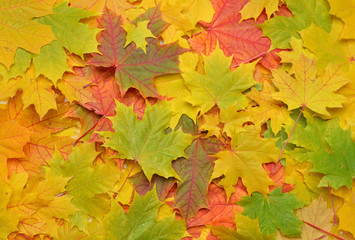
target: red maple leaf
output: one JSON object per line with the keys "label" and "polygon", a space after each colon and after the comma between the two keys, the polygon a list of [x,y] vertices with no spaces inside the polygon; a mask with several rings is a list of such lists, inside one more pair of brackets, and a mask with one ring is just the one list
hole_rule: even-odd
{"label": "red maple leaf", "polygon": [[[208,55],[216,49],[217,40],[226,57],[233,56],[233,60],[231,66],[235,67],[242,63],[250,62],[263,56],[267,53],[271,44],[270,40],[262,36],[263,34],[261,30],[256,25],[255,21],[252,19],[245,20],[240,22],[241,18],[241,14],[239,12],[248,1],[249,0],[212,0],[213,6],[216,12],[211,23],[199,22],[207,28],[199,34],[190,39],[190,46],[199,53],[203,53]],[[258,18],[257,23],[261,23],[266,19],[266,15],[263,14]]]}

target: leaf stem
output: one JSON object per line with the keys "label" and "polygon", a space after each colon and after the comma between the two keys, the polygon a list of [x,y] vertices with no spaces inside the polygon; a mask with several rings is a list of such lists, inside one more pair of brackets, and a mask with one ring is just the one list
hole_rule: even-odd
{"label": "leaf stem", "polygon": [[293,133],[298,122],[300,117],[304,110],[305,106],[304,104],[296,120],[292,130],[288,136],[288,137],[283,147],[276,163],[274,168],[271,172],[271,175],[275,174],[275,171],[276,167],[279,163],[282,155],[287,144]]}
{"label": "leaf stem", "polygon": [[97,122],[88,130],[74,142],[73,145],[75,146],[78,142],[79,141],[84,137],[92,130],[96,127],[99,121]]}
{"label": "leaf stem", "polygon": [[117,193],[120,192],[123,187],[127,181],[127,180],[130,176],[137,162],[137,160],[135,160],[133,165],[131,169],[123,183],[120,188],[117,192]]}
{"label": "leaf stem", "polygon": [[336,224],[336,216],[335,209],[334,205],[333,198],[331,191],[331,187],[329,185],[329,181],[328,183],[328,187],[331,200],[333,210],[334,220],[334,227]]}
{"label": "leaf stem", "polygon": [[310,226],[323,232],[329,235],[334,237],[335,238],[340,240],[344,240],[344,239],[335,235],[320,228],[314,225],[303,220],[300,220]]}
{"label": "leaf stem", "polygon": [[84,85],[83,88],[86,88],[90,86],[94,83],[96,82],[102,77],[113,69],[115,69],[115,67],[111,67],[103,73],[98,77],[93,80],[93,81],[88,84]]}

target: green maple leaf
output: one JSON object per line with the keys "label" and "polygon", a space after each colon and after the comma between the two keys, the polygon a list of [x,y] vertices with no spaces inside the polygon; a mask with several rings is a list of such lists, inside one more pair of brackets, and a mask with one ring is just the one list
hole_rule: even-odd
{"label": "green maple leaf", "polygon": [[307,126],[304,127],[297,125],[290,140],[293,143],[302,148],[297,148],[291,152],[291,156],[299,160],[303,160],[312,162],[312,171],[325,174],[318,186],[321,187],[327,187],[328,185],[336,189],[344,185],[350,188],[353,180],[355,177],[355,143],[353,142],[350,129],[346,130],[341,129],[337,119],[326,121],[316,117],[312,117],[309,113],[305,112],[304,114],[307,120]]}
{"label": "green maple leaf", "polygon": [[302,221],[296,217],[293,211],[304,206],[304,202],[300,200],[293,194],[286,193],[282,193],[282,188],[280,187],[273,191],[269,194],[267,199],[261,194],[257,192],[254,192],[251,197],[244,197],[236,203],[244,207],[243,215],[247,216],[252,219],[258,218],[260,227],[263,235],[267,235],[275,233],[279,228],[284,235],[294,237],[300,236],[301,230]]}
{"label": "green maple leaf", "polygon": [[166,102],[157,102],[154,106],[147,105],[143,118],[140,122],[133,111],[132,107],[128,107],[123,104],[116,101],[116,116],[108,118],[112,121],[115,132],[100,132],[98,133],[106,138],[105,146],[118,151],[118,157],[138,161],[149,181],[155,173],[166,178],[173,177],[180,179],[174,170],[171,165],[171,161],[184,156],[184,150],[191,142],[192,137],[178,130],[167,134],[164,132],[168,127],[172,114]]}
{"label": "green maple leaf", "polygon": [[124,211],[120,205],[113,200],[111,210],[107,216],[106,221],[107,222],[108,234],[107,239],[124,240],[144,240],[148,239],[165,240],[170,240],[181,239],[186,229],[185,222],[175,220],[174,215],[156,222],[159,208],[163,203],[158,200],[155,188],[144,196],[137,195],[134,199],[127,214]]}
{"label": "green maple leaf", "polygon": [[331,17],[328,13],[330,8],[329,3],[325,0],[312,0],[308,1],[304,0],[286,0],[287,6],[291,11],[294,17],[276,16],[263,24],[261,26],[265,36],[269,37],[272,41],[271,49],[278,48],[290,48],[289,42],[292,36],[296,38],[300,39],[298,32],[309,27],[313,23],[320,27],[326,31],[329,32],[331,28]]}

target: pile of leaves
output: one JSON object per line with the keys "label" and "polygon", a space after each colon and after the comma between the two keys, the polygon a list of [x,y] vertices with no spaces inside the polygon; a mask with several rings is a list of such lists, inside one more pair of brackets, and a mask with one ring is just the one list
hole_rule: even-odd
{"label": "pile of leaves", "polygon": [[0,239],[71,239],[185,239],[213,240],[246,239],[355,239],[355,200],[354,196],[355,158],[355,0],[126,0],[0,0]]}

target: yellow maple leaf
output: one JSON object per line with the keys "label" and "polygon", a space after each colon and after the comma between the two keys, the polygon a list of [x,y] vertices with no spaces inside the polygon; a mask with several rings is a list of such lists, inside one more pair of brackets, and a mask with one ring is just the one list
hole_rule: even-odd
{"label": "yellow maple leaf", "polygon": [[[283,62],[288,62],[292,63],[292,67],[288,71],[288,72],[282,69],[272,69],[273,77],[273,82],[279,91],[271,95],[274,99],[282,101],[288,105],[288,110],[292,110],[301,107],[306,107],[317,113],[329,116],[330,115],[326,108],[338,108],[342,107],[342,103],[346,101],[345,97],[335,92],[350,81],[350,80],[343,76],[339,68],[328,64],[327,68],[322,72],[317,74],[316,63],[316,59],[307,57],[304,52],[300,52],[293,50],[295,51],[279,54],[282,56]],[[291,46],[299,44],[299,41],[292,39]]]}
{"label": "yellow maple leaf", "polygon": [[0,126],[0,155],[1,155],[8,158],[20,157],[24,156],[23,150],[22,149],[25,144],[29,140],[31,132],[26,128],[20,125],[15,121],[6,121],[8,122],[1,123]]}
{"label": "yellow maple leaf", "polygon": [[131,4],[124,0],[98,0],[94,1],[88,0],[70,0],[69,2],[70,2],[72,7],[81,8],[93,12],[103,13],[105,8],[106,7],[112,11],[117,15],[124,15],[126,9],[132,8]]}
{"label": "yellow maple leaf", "polygon": [[272,131],[276,133],[280,131],[283,124],[287,125],[288,124],[292,123],[292,119],[290,117],[290,112],[285,108],[281,102],[274,100],[271,95],[276,92],[273,86],[267,82],[263,83],[263,88],[260,92],[253,88],[252,87],[251,91],[246,95],[251,99],[255,101],[259,106],[257,107],[249,108],[248,110],[251,114],[251,120],[258,126],[260,126],[270,119],[270,122]]}
{"label": "yellow maple leaf", "polygon": [[176,26],[172,25],[170,25],[159,35],[162,37],[164,44],[174,43],[174,42],[178,41],[179,46],[180,46],[184,48],[189,49],[190,47],[188,42],[187,39],[186,39],[182,37],[186,34],[181,30],[179,30]]}
{"label": "yellow maple leaf", "polygon": [[217,114],[205,114],[204,116],[203,114],[204,122],[204,123],[200,125],[200,129],[203,129],[208,131],[208,134],[207,132],[206,137],[215,136],[218,138],[221,136],[221,130],[218,126],[220,121],[219,115]]}
{"label": "yellow maple leaf", "polygon": [[43,16],[52,13],[52,7],[56,0],[22,0],[16,1],[0,0],[0,33],[1,31],[0,40],[1,44],[0,49],[0,63],[4,64],[9,70],[14,61],[14,58],[17,48],[22,48],[30,52],[38,54],[40,53],[40,48],[45,45],[50,43],[55,39],[50,26],[40,24],[32,20],[34,18]]}
{"label": "yellow maple leaf", "polygon": [[313,24],[308,28],[304,30],[300,31],[304,43],[303,45],[314,53],[317,57],[317,61],[316,63],[318,72],[322,70],[329,64],[340,65],[344,73],[349,77],[354,76],[355,72],[354,61],[353,61],[355,49],[355,43],[349,40],[345,40],[341,38],[341,33],[344,27],[344,23],[342,23],[339,19],[335,18],[332,21],[332,27],[330,32],[326,32],[321,28]]}
{"label": "yellow maple leaf", "polygon": [[227,135],[227,136],[231,137],[237,133],[241,132],[245,132],[247,130],[242,125],[250,120],[250,113],[245,111],[237,111],[237,108],[234,104],[226,109],[221,109],[220,116],[220,120],[223,124],[224,122],[223,130]]}
{"label": "yellow maple leaf", "polygon": [[170,1],[156,0],[144,0],[140,3],[139,7],[146,9],[146,10],[159,4],[162,15],[163,20],[175,26],[187,34],[196,28],[196,24],[201,20],[205,22],[211,22],[213,15],[215,11],[214,10],[210,0],[182,0],[176,1],[168,0]]}
{"label": "yellow maple leaf", "polygon": [[343,207],[342,206],[338,212],[339,222],[339,229],[340,229],[351,232],[355,237],[355,204],[353,200],[353,199],[350,201],[345,203]]}
{"label": "yellow maple leaf", "polygon": [[279,0],[252,0],[246,4],[240,12],[242,16],[241,20],[246,19],[253,18],[256,20],[263,10],[265,8],[267,16],[270,17],[271,13],[272,14],[279,9],[278,8]]}
{"label": "yellow maple leaf", "polygon": [[17,82],[17,86],[23,90],[22,98],[24,103],[24,108],[26,108],[32,104],[34,105],[36,110],[41,118],[51,109],[57,109],[56,100],[55,101],[56,96],[52,88],[53,83],[42,75],[36,77],[35,69],[32,63],[30,67],[26,72],[25,78],[19,77],[16,79],[9,80]]}
{"label": "yellow maple leaf", "polygon": [[329,0],[330,8],[330,14],[332,14],[338,17],[344,21],[345,25],[342,35],[343,38],[351,39],[350,38],[354,39],[355,37],[354,28],[355,30],[355,13],[354,15],[355,7],[355,1],[353,0],[345,0],[341,1],[333,0]]}
{"label": "yellow maple leaf", "polygon": [[142,171],[139,165],[131,161],[126,161],[123,165],[123,169],[121,169],[119,179],[115,186],[117,193],[115,199],[122,204],[130,204],[133,198],[134,194],[134,188],[130,181],[127,178],[136,174],[137,173]]}
{"label": "yellow maple leaf", "polygon": [[224,178],[219,183],[219,185],[223,186],[226,191],[228,198],[235,190],[234,184],[236,185],[239,178],[241,178],[250,196],[254,192],[262,193],[265,197],[269,192],[269,186],[274,184],[273,182],[269,177],[261,164],[276,161],[279,154],[279,149],[275,148],[275,139],[260,138],[259,131],[252,130],[250,127],[247,132],[242,132],[232,137],[231,149],[222,151],[214,155],[218,158],[215,162],[215,165],[211,179],[217,178],[224,175]]}

